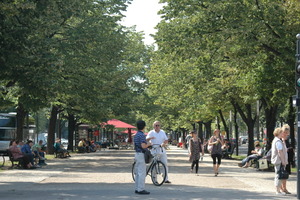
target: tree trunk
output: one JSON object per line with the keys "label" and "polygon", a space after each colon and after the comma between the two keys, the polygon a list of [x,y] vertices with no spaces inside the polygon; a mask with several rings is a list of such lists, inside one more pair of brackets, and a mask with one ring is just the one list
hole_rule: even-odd
{"label": "tree trunk", "polygon": [[201,121],[196,122],[198,123],[198,128],[199,126],[198,131],[198,136],[203,142],[204,137],[203,136],[203,122]]}
{"label": "tree trunk", "polygon": [[248,151],[247,155],[250,155],[252,150],[254,149],[254,127],[256,119],[256,115],[252,120],[252,108],[250,104],[245,104],[245,114],[238,103],[232,100],[232,104],[239,113],[244,122],[246,123],[248,131]]}
{"label": "tree trunk", "polygon": [[191,123],[191,124],[193,128],[193,130],[196,130],[196,124],[195,123]]}
{"label": "tree trunk", "polygon": [[227,125],[226,121],[221,110],[219,110],[219,114],[224,127],[226,134],[227,139],[229,140],[229,129]]}
{"label": "tree trunk", "polygon": [[52,109],[49,124],[48,130],[47,147],[47,153],[50,154],[54,154],[54,146],[53,146],[55,142],[55,131],[57,118],[58,110],[59,110],[57,106],[52,106]]}
{"label": "tree trunk", "polygon": [[23,141],[23,129],[24,125],[25,117],[27,113],[24,108],[22,104],[20,103],[18,103],[16,119],[17,126],[16,135],[16,139],[20,141]]}
{"label": "tree trunk", "polygon": [[219,117],[218,116],[216,117],[217,123],[217,129],[221,130],[219,129],[221,129]]}
{"label": "tree trunk", "polygon": [[75,116],[73,114],[69,114],[68,117],[68,150],[74,151],[73,150],[73,149],[74,143],[73,145],[74,135],[76,123]]}
{"label": "tree trunk", "polygon": [[234,108],[234,123],[235,131],[236,145],[236,156],[240,155],[239,154],[239,147],[238,143],[239,135],[239,127],[237,121],[237,113],[238,113],[236,108]]}
{"label": "tree trunk", "polygon": [[276,125],[276,121],[278,108],[278,105],[272,106],[268,106],[266,100],[264,99],[262,99],[262,102],[264,106],[265,112],[266,125],[267,133],[267,141],[266,150],[267,150],[271,149],[271,145],[274,138],[274,137],[273,133]]}
{"label": "tree trunk", "polygon": [[206,139],[208,140],[212,135],[212,127],[211,129],[212,120],[209,121],[205,123],[204,122],[206,133]]}

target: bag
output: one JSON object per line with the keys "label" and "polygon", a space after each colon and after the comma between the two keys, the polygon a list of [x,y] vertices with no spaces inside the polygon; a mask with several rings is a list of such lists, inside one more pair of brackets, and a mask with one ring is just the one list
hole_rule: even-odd
{"label": "bag", "polygon": [[259,169],[261,170],[268,169],[268,163],[267,159],[263,158],[258,160],[259,165]]}
{"label": "bag", "polygon": [[279,171],[277,172],[279,176],[279,179],[288,179],[289,177],[289,173],[288,173],[283,165],[281,165]]}
{"label": "bag", "polygon": [[227,147],[225,143],[224,146],[223,144],[221,148],[223,151],[227,149]]}
{"label": "bag", "polygon": [[207,149],[211,154],[212,148],[213,150],[213,145],[208,145]]}
{"label": "bag", "polygon": [[147,148],[145,149],[143,149],[144,156],[145,160],[145,163],[150,163],[152,161],[153,155],[152,155],[150,150]]}

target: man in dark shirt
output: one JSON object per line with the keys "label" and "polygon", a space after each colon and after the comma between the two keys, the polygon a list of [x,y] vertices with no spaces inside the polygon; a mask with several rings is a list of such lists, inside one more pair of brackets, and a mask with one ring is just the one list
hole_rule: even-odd
{"label": "man in dark shirt", "polygon": [[135,155],[135,165],[136,171],[135,184],[135,193],[138,194],[150,194],[150,192],[146,191],[145,188],[146,167],[145,159],[143,151],[145,150],[142,150],[146,148],[151,145],[149,144],[147,144],[146,138],[144,132],[143,134],[144,127],[145,129],[146,123],[143,121],[141,120],[137,122],[137,125],[138,131],[134,137]]}

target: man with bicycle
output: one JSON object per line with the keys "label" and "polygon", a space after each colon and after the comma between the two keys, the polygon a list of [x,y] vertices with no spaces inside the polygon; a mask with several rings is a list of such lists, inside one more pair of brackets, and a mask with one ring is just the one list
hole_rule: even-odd
{"label": "man with bicycle", "polygon": [[156,150],[155,154],[160,154],[160,160],[165,164],[167,173],[166,172],[166,176],[165,183],[171,183],[168,178],[168,173],[167,158],[166,149],[164,148],[168,143],[168,139],[165,132],[164,131],[160,129],[161,125],[159,121],[155,121],[153,124],[154,129],[149,132],[146,138],[146,139],[150,141],[150,142],[153,147],[158,146],[160,146],[159,150]]}
{"label": "man with bicycle", "polygon": [[144,154],[144,149],[148,148],[150,145],[151,144],[147,144],[146,138],[144,132],[143,134],[144,127],[145,129],[146,123],[143,121],[141,120],[137,122],[137,127],[138,131],[134,137],[135,155],[136,170],[135,187],[135,193],[138,194],[150,194],[150,192],[146,191],[145,188],[146,166]]}

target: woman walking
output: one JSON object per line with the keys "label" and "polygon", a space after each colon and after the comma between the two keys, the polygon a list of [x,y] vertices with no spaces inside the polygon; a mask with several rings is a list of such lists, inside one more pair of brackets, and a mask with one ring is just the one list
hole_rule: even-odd
{"label": "woman walking", "polygon": [[198,174],[199,162],[200,156],[200,152],[202,152],[202,156],[204,156],[204,149],[200,139],[198,137],[196,132],[195,131],[191,131],[190,133],[192,136],[192,137],[189,141],[189,150],[190,162],[192,162],[191,167],[191,174],[193,171],[195,165],[195,172],[197,176]]}
{"label": "woman walking", "polygon": [[208,145],[213,145],[212,151],[211,152],[211,156],[213,160],[213,167],[215,175],[216,176],[218,176],[219,172],[219,168],[221,163],[222,155],[222,146],[224,145],[224,141],[220,134],[220,130],[219,129],[215,129],[213,133],[213,135],[210,139]]}

